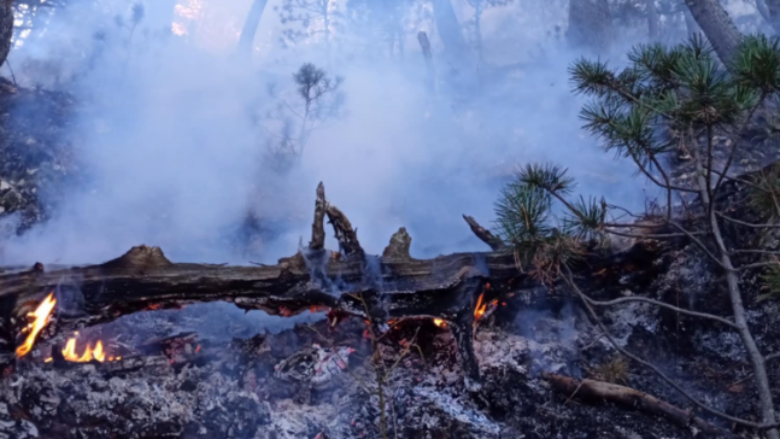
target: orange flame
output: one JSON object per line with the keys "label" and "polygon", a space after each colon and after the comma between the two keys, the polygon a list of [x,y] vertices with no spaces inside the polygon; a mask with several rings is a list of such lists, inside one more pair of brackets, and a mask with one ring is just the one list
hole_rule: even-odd
{"label": "orange flame", "polygon": [[478,298],[474,313],[475,321],[478,321],[487,313],[489,306],[492,311],[496,307],[497,307],[499,302],[497,298],[488,303],[484,303],[484,291]]}
{"label": "orange flame", "polygon": [[94,348],[93,348],[91,343],[88,343],[86,349],[80,357],[76,352],[76,338],[70,338],[62,352],[64,359],[68,361],[81,363],[95,360],[99,362],[104,362],[106,359],[106,355],[103,346],[102,341],[98,340]]}
{"label": "orange flame", "polygon": [[475,320],[478,320],[483,317],[487,309],[487,305],[483,303],[484,296],[484,292],[480,294],[480,295],[474,311]]}
{"label": "orange flame", "polygon": [[438,327],[442,328],[446,328],[447,326],[446,322],[442,319],[438,318],[434,318],[433,321],[434,324]]}
{"label": "orange flame", "polygon": [[40,332],[49,322],[52,313],[57,302],[54,298],[52,292],[44,299],[34,312],[28,313],[28,317],[33,317],[34,321],[30,324],[28,326],[29,333],[24,343],[16,349],[16,353],[17,357],[21,357],[27,354],[32,350],[35,340]]}

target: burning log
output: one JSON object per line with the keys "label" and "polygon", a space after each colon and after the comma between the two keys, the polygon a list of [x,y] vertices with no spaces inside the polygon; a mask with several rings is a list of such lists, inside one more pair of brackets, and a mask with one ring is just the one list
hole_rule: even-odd
{"label": "burning log", "polygon": [[705,433],[709,437],[726,437],[730,438],[735,437],[728,432],[715,426],[685,410],[645,393],[632,388],[606,382],[587,379],[580,381],[568,376],[549,373],[544,373],[543,378],[550,382],[555,389],[570,398],[576,397],[587,400],[608,401],[665,417],[680,425],[687,427],[692,426]]}
{"label": "burning log", "polygon": [[[273,314],[296,314],[316,306],[375,320],[414,318],[437,319],[447,322],[457,341],[464,373],[473,387],[478,387],[479,371],[472,345],[475,318],[484,313],[481,295],[489,281],[492,294],[504,294],[511,284],[512,289],[537,286],[537,282],[518,268],[512,252],[458,253],[425,260],[412,259],[409,253],[411,239],[403,227],[395,234],[375,266],[368,267],[367,258],[346,215],[326,200],[322,184],[318,187],[311,241],[308,249],[290,257],[281,259],[277,265],[244,267],[208,264],[174,263],[168,260],[160,248],[142,245],[133,248],[122,256],[102,264],[47,272],[38,264],[31,270],[0,275],[0,365],[13,362],[18,333],[29,325],[44,325],[49,318],[57,334],[65,334],[76,329],[114,320],[120,316],[151,309],[171,308],[197,302],[220,301],[232,302],[244,309],[261,309]],[[33,322],[29,322],[30,303],[39,303],[46,295],[63,287],[77,291],[79,306],[48,308]],[[345,258],[329,258],[329,252],[324,251],[324,218],[326,214],[334,230]],[[607,256],[597,256],[598,260],[589,262],[590,269],[631,258],[632,252]],[[473,231],[482,230],[478,236],[495,244],[495,238],[472,220],[467,220]],[[16,357],[22,357],[29,351],[21,352]]]}

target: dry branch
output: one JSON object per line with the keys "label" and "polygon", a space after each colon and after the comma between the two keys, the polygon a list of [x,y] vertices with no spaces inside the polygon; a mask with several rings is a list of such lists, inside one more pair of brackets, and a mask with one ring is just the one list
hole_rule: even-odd
{"label": "dry branch", "polygon": [[542,376],[552,384],[553,388],[570,398],[575,397],[587,400],[608,401],[665,417],[682,426],[692,426],[707,434],[707,437],[734,437],[733,435],[717,427],[685,410],[645,393],[632,388],[605,382],[587,379],[580,381],[568,376],[546,373]]}
{"label": "dry branch", "polygon": [[474,234],[481,240],[490,246],[493,251],[499,251],[507,247],[506,246],[503,241],[488,230],[483,227],[472,217],[464,214],[463,217],[468,224]]}

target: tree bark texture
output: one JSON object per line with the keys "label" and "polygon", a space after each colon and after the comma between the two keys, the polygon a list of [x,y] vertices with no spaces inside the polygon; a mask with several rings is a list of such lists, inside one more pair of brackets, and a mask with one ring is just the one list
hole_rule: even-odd
{"label": "tree bark texture", "polygon": [[691,14],[709,41],[721,61],[729,68],[731,64],[731,61],[735,56],[742,38],[742,36],[725,9],[718,0],[684,0],[691,13]]}

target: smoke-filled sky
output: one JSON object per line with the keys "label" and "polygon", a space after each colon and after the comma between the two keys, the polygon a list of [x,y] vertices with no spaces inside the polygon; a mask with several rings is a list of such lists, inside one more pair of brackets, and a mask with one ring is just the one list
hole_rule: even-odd
{"label": "smoke-filled sky", "polygon": [[[181,0],[175,10],[173,28],[178,35],[160,39],[149,31],[167,24],[166,8],[146,6],[140,24],[132,28],[132,1],[109,0],[99,2],[77,2],[53,16],[44,34],[26,41],[10,56],[15,65],[53,65],[62,72],[59,85],[34,68],[18,68],[21,82],[61,88],[75,95],[79,103],[74,115],[72,139],[88,181],[67,190],[65,198],[57,198],[54,218],[6,244],[3,263],[55,262],[88,263],[114,258],[136,244],[159,245],[172,260],[244,263],[255,261],[267,263],[296,251],[300,238],[308,242],[316,184],[323,180],[329,200],[349,215],[367,252],[380,253],[394,231],[405,225],[412,236],[412,256],[428,257],[447,252],[485,250],[460,217],[466,212],[489,227],[493,219],[493,204],[515,165],[548,160],[569,168],[583,194],[606,195],[610,201],[638,208],[644,204],[643,180],[632,178],[633,167],[601,151],[596,140],[580,129],[578,113],[583,101],[572,93],[566,68],[582,54],[569,50],[561,37],[566,25],[566,1],[528,0],[485,11],[482,24],[483,63],[475,56],[447,57],[430,15],[430,4],[405,10],[403,54],[390,53],[372,21],[339,19],[326,46],[316,19],[303,29],[311,35],[285,48],[279,42],[285,28],[274,9],[282,0],[268,2],[251,57],[238,54],[238,40],[251,0]],[[339,90],[344,100],[339,112],[312,131],[298,165],[280,171],[269,151],[285,134],[279,113],[293,120],[292,131],[297,133],[302,102],[295,92],[292,74],[307,61],[325,70],[329,78],[343,77]],[[431,38],[437,87],[432,93],[426,85],[426,67],[415,36],[424,29]],[[473,41],[472,10],[465,1],[453,0],[466,41]],[[242,227],[248,215],[254,217],[259,231],[252,237]],[[330,5],[347,17],[351,14],[341,0]]]}

